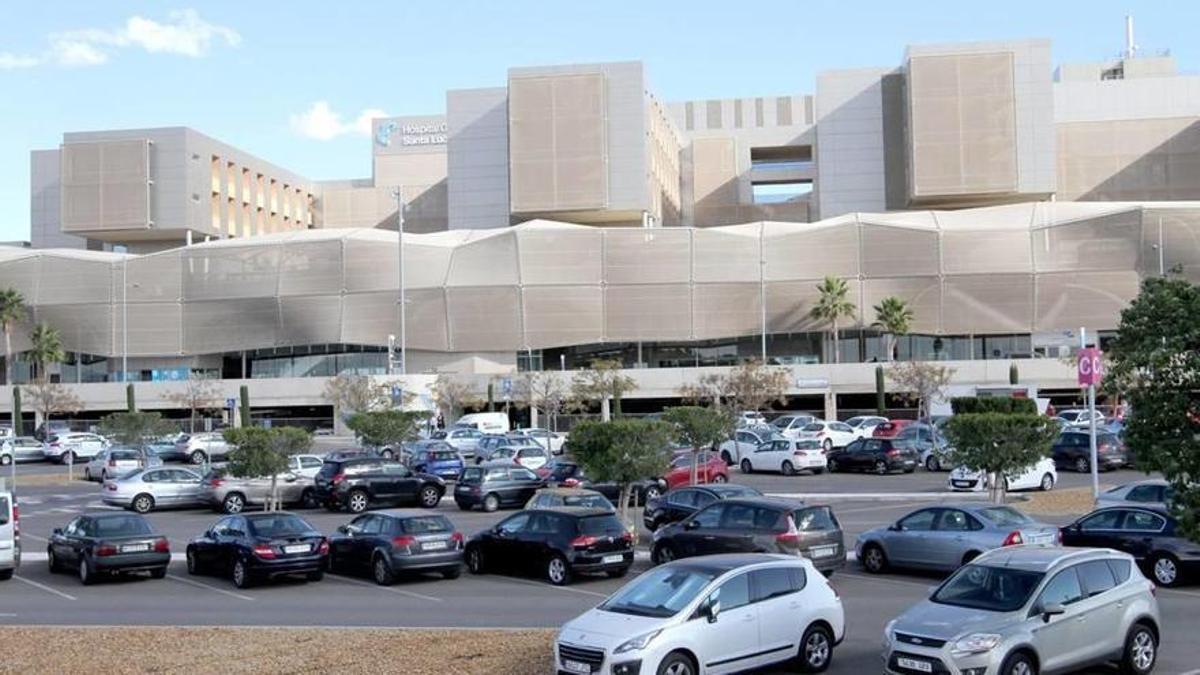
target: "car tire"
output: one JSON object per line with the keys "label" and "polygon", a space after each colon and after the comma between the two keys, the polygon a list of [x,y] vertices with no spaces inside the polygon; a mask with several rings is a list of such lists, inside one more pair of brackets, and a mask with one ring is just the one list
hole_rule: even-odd
{"label": "car tire", "polygon": [[828,629],[821,625],[812,625],[805,631],[800,644],[798,658],[801,671],[808,673],[820,673],[827,670],[832,660],[833,652],[833,637]]}
{"label": "car tire", "polygon": [[240,589],[248,588],[254,584],[243,560],[242,560],[236,560],[231,571],[232,580],[235,586]]}
{"label": "car tire", "polygon": [[999,671],[999,675],[1036,675],[1037,671],[1037,667],[1028,653],[1024,652],[1017,652],[1008,656],[1004,661]]}
{"label": "car tire", "polygon": [[306,581],[311,582],[319,582],[323,580],[325,574],[324,570],[318,570],[307,573],[305,577]]}
{"label": "car tire", "polygon": [[1156,636],[1149,626],[1143,623],[1138,623],[1132,627],[1126,639],[1121,664],[1121,672],[1127,675],[1146,675],[1152,671],[1156,662],[1158,641]]}
{"label": "car tire", "polygon": [[195,450],[190,454],[189,459],[190,463],[194,465],[201,465],[205,463],[206,457],[205,453],[200,450]]}
{"label": "car tire", "polygon": [[940,471],[941,467],[940,462],[935,455],[930,455],[927,459],[925,463],[925,467],[927,471],[932,472],[936,472]]}
{"label": "car tire", "polygon": [[369,498],[366,492],[359,489],[351,491],[347,498],[347,508],[350,513],[359,514],[364,512],[368,509],[369,503]]}
{"label": "car tire", "polygon": [[677,559],[677,553],[672,545],[664,542],[655,545],[651,552],[651,560],[653,564],[658,565],[669,563]]}
{"label": "car tire", "polygon": [[47,556],[49,572],[55,574],[61,572],[62,568],[58,562],[52,548],[48,547]]}
{"label": "car tire", "polygon": [[1047,492],[1053,489],[1055,483],[1054,478],[1050,473],[1043,474],[1043,476],[1039,486],[1041,491]]}
{"label": "car tire", "polygon": [[548,581],[555,586],[564,586],[569,584],[571,580],[571,572],[569,564],[563,556],[558,554],[554,554],[546,561],[546,576]]}
{"label": "car tire", "polygon": [[245,500],[244,496],[236,492],[231,492],[226,495],[222,502],[222,511],[227,514],[237,514],[243,512],[245,508]]}
{"label": "car tire", "polygon": [[441,500],[441,493],[434,485],[429,485],[422,488],[420,495],[420,502],[423,507],[428,508],[436,508]]}
{"label": "car tire", "polygon": [[823,443],[823,450],[827,455],[833,448],[833,444],[832,439],[827,438]]}
{"label": "car tire", "polygon": [[693,660],[685,654],[678,652],[674,652],[667,655],[658,667],[656,675],[698,675],[698,670]]}
{"label": "car tire", "polygon": [[162,579],[166,577],[168,569],[166,565],[158,568],[152,569],[150,572],[150,579]]}
{"label": "car tire", "polygon": [[10,580],[13,577],[15,570],[13,569],[7,569],[3,570],[0,570],[0,581]]}
{"label": "car tire", "polygon": [[384,459],[390,460],[394,458],[394,452],[389,448],[384,448],[380,453],[380,457]]}
{"label": "car tire", "polygon": [[868,572],[874,574],[879,574],[885,572],[888,567],[888,562],[886,554],[882,548],[877,544],[872,543],[865,546],[863,550],[862,561],[863,568]]}
{"label": "car tire", "polygon": [[467,547],[466,554],[466,561],[469,572],[474,575],[486,574],[486,563],[482,551],[476,546]]}
{"label": "car tire", "polygon": [[961,560],[961,565],[964,566],[971,562],[981,554],[977,551],[969,551],[964,554]]}
{"label": "car tire", "polygon": [[710,482],[717,484],[723,484],[728,482],[728,477],[724,474],[715,474]]}
{"label": "car tire", "polygon": [[629,571],[629,567],[627,566],[612,570],[608,570],[606,574],[608,578],[616,579],[625,577]]}
{"label": "car tire", "polygon": [[749,459],[743,459],[740,465],[740,471],[744,474],[749,474],[753,473],[753,468],[751,463]]}
{"label": "car tire", "polygon": [[305,488],[302,492],[299,502],[301,507],[307,509],[317,508],[319,506],[314,489],[312,488]]}
{"label": "car tire", "polygon": [[814,475],[819,475],[823,474],[826,470],[827,469],[821,468],[812,468],[810,472]]}
{"label": "car tire", "polygon": [[381,554],[377,554],[373,557],[371,568],[372,578],[377,585],[384,586],[389,586],[393,584],[395,579],[393,572],[385,557]]}
{"label": "car tire", "polygon": [[874,470],[876,474],[883,475],[888,473],[888,469],[887,464],[884,460],[878,460],[874,466]]}
{"label": "car tire", "polygon": [[727,467],[733,465],[733,459],[728,451],[721,451],[720,455]]}
{"label": "car tire", "polygon": [[489,493],[482,499],[482,507],[485,512],[495,512],[499,507],[499,498],[493,493]]}
{"label": "car tire", "polygon": [[784,461],[781,465],[781,473],[786,476],[793,476],[796,472],[794,467],[790,461]]}
{"label": "car tire", "polygon": [[201,566],[196,558],[195,553],[190,547],[186,552],[186,567],[188,575],[197,576],[202,574]]}
{"label": "car tire", "polygon": [[1157,553],[1151,556],[1148,566],[1152,580],[1158,585],[1164,587],[1172,587],[1180,584],[1180,568],[1178,560],[1172,555],[1164,553]]}
{"label": "car tire", "polygon": [[832,459],[827,459],[827,468],[830,473],[836,473],[839,469],[837,461]]}
{"label": "car tire", "polygon": [[1085,457],[1080,457],[1075,460],[1074,465],[1075,470],[1080,473],[1086,473],[1090,472],[1090,464],[1089,460]]}
{"label": "car tire", "polygon": [[96,580],[96,574],[89,559],[85,556],[80,559],[78,567],[78,573],[79,579],[82,585],[87,586],[94,584]]}
{"label": "car tire", "polygon": [[154,509],[155,501],[150,494],[142,493],[135,496],[130,503],[132,510],[140,514],[144,514],[149,512]]}
{"label": "car tire", "polygon": [[651,485],[642,490],[642,504],[645,505],[649,501],[661,497],[662,492],[658,485]]}
{"label": "car tire", "polygon": [[0,455],[0,466],[6,466],[10,465],[13,461],[12,455]]}
{"label": "car tire", "polygon": [[456,566],[443,569],[441,573],[443,577],[448,580],[458,579],[461,575],[461,566],[456,565]]}

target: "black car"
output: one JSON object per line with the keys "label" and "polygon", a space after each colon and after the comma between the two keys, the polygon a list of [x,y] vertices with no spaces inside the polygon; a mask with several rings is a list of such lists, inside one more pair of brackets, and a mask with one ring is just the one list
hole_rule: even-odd
{"label": "black car", "polygon": [[[1059,435],[1052,447],[1052,457],[1057,469],[1069,469],[1084,473],[1091,471],[1090,433],[1078,431],[1066,431]],[[1114,432],[1097,432],[1097,463],[1100,470],[1116,469],[1131,464],[1123,442]]]}
{"label": "black car", "polygon": [[321,581],[329,554],[329,544],[325,537],[302,518],[294,514],[276,511],[259,513],[231,515],[220,519],[205,533],[188,544],[186,551],[188,573],[193,575],[208,574],[229,575],[237,588],[245,588],[259,581],[285,576],[303,576],[309,581]]}
{"label": "black car", "polygon": [[436,508],[446,490],[445,481],[437,476],[413,472],[401,462],[373,457],[354,457],[339,459],[326,459],[314,479],[316,499],[330,510],[336,511],[345,508],[353,513],[362,513],[375,504],[416,504],[426,508]]}
{"label": "black car", "polygon": [[480,505],[484,511],[492,512],[503,506],[521,508],[544,483],[533,471],[511,463],[489,463],[483,465],[466,467],[459,476],[454,493],[454,498],[460,509],[468,510]]}
{"label": "black car", "polygon": [[655,532],[651,552],[652,562],[662,564],[680,558],[723,553],[778,553],[809,558],[817,569],[828,575],[844,565],[846,557],[843,532],[830,507],[822,505],[806,505],[800,502],[775,498],[758,497],[727,499],[715,502],[679,522],[664,526]]}
{"label": "black car", "polygon": [[369,573],[379,585],[390,585],[401,572],[438,572],[448,579],[459,577],[463,559],[464,537],[446,517],[438,514],[393,512],[378,512],[360,515],[349,523],[338,527],[338,533],[330,538],[330,571],[345,574]]}
{"label": "black car", "polygon": [[[584,488],[600,492],[616,506],[620,500],[620,485],[614,482],[595,482],[587,477],[583,468],[573,461],[557,458],[547,465],[550,469],[546,476],[547,485],[554,486]],[[666,492],[666,482],[660,478],[647,478],[632,483],[632,496],[636,505],[642,505]]]}
{"label": "black car", "polygon": [[830,472],[845,472],[860,471],[884,474],[894,471],[913,472],[919,462],[919,453],[913,448],[897,443],[894,439],[876,438],[862,438],[854,441],[841,449],[836,449],[827,454],[827,467]]}
{"label": "black car", "polygon": [[1066,546],[1108,548],[1128,553],[1134,557],[1145,574],[1161,586],[1175,586],[1200,571],[1200,545],[1189,540],[1178,530],[1179,522],[1161,509],[1136,507],[1110,507],[1096,510],[1061,529],[1062,543]]}
{"label": "black car", "polygon": [[632,564],[634,556],[632,536],[611,511],[575,508],[526,510],[510,516],[492,528],[476,535],[466,545],[467,568],[474,574],[497,571],[544,575],[554,585],[567,585],[576,574],[604,573],[613,578],[625,576]]}
{"label": "black car", "polygon": [[680,521],[701,509],[716,501],[729,498],[762,496],[761,492],[748,486],[726,483],[682,487],[671,490],[664,495],[652,499],[647,502],[644,512],[644,525],[652,532],[664,525]]}
{"label": "black car", "polygon": [[152,578],[160,579],[165,577],[170,559],[169,541],[156,531],[142,515],[129,513],[83,514],[75,518],[64,528],[55,528],[46,548],[50,573],[72,570],[76,571],[82,584],[91,585],[101,576],[138,572],[148,572]]}

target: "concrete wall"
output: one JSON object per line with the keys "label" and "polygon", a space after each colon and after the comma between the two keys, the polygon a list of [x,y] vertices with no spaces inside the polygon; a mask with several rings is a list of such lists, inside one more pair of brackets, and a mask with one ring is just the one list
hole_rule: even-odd
{"label": "concrete wall", "polygon": [[30,175],[31,189],[30,220],[31,224],[30,241],[33,248],[69,248],[84,249],[88,248],[87,238],[62,233],[61,228],[61,216],[60,150],[37,150],[31,153],[31,166]]}
{"label": "concrete wall", "polygon": [[449,229],[488,229],[509,226],[509,173],[507,87],[484,89],[454,90],[447,92],[447,117],[449,134],[447,164],[448,178],[448,209]]}
{"label": "concrete wall", "polygon": [[888,73],[887,69],[824,71],[817,76],[817,94],[816,163],[817,171],[816,194],[819,217],[823,219],[857,211],[876,212],[886,210],[885,157],[882,87],[881,78]]}

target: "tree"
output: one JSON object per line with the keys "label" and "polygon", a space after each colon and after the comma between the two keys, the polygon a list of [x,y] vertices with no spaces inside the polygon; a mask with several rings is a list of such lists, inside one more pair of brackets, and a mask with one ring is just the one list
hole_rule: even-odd
{"label": "tree", "polygon": [[885,343],[888,363],[894,361],[896,344],[898,337],[907,334],[910,330],[914,314],[906,301],[894,296],[890,296],[883,299],[873,308],[876,314],[876,320],[873,325],[884,332],[886,339]]}
{"label": "tree", "polygon": [[5,343],[5,368],[4,372],[5,382],[11,385],[13,381],[12,376],[12,367],[13,355],[11,338],[13,329],[18,322],[23,319],[26,313],[26,309],[23,297],[20,292],[12,288],[0,289],[0,327],[3,331]]}
{"label": "tree", "polygon": [[227,469],[232,476],[249,478],[270,477],[270,496],[265,505],[265,510],[276,510],[280,507],[277,481],[278,475],[287,471],[290,456],[307,451],[313,443],[310,434],[305,430],[294,427],[277,427],[268,429],[255,427],[226,428],[223,433],[225,440],[235,448],[228,455]]}
{"label": "tree", "polygon": [[31,347],[28,353],[30,360],[37,366],[37,378],[41,383],[49,382],[49,364],[58,363],[66,359],[59,331],[44,323],[38,323],[30,333]]}
{"label": "tree", "polygon": [[638,529],[629,517],[628,507],[631,500],[633,483],[650,477],[663,475],[669,466],[671,454],[670,447],[676,432],[668,423],[655,420],[619,419],[605,422],[588,421],[579,424],[571,432],[572,451],[574,458],[592,480],[600,482],[612,481],[620,486],[619,508],[622,521],[636,535]]}
{"label": "tree", "polygon": [[356,413],[346,421],[347,426],[359,436],[364,444],[377,448],[393,448],[392,456],[399,456],[399,445],[418,439],[418,431],[427,414],[422,411],[385,410]]}
{"label": "tree", "polygon": [[548,429],[555,429],[557,417],[564,409],[567,403],[569,392],[564,379],[551,372],[541,371],[530,371],[522,374],[516,384],[516,392],[517,400],[539,411],[546,419],[544,426]]}
{"label": "tree", "polygon": [[663,421],[674,426],[679,441],[692,448],[692,459],[690,483],[696,485],[698,469],[698,457],[701,450],[712,448],[733,434],[736,424],[736,418],[733,412],[727,409],[692,406],[668,407],[664,412]]}
{"label": "tree", "polygon": [[[742,411],[760,411],[775,403],[783,404],[786,400],[786,392],[790,384],[790,371],[784,367],[764,365],[761,361],[751,360],[732,369],[725,374],[713,373],[702,375],[695,383],[682,386],[679,392],[684,401],[726,411],[734,422]],[[740,455],[740,443],[733,433],[736,452]]]}
{"label": "tree", "polygon": [[176,429],[175,425],[157,412],[135,412],[111,413],[100,420],[99,433],[106,437],[114,440],[119,444],[138,449],[144,456],[149,442],[173,433]]}
{"label": "tree", "polygon": [[591,362],[588,368],[576,371],[571,386],[571,395],[577,402],[586,402],[596,400],[602,401],[611,399],[611,414],[618,417],[621,413],[621,400],[624,395],[637,389],[637,383],[633,378],[622,373],[623,364],[619,360],[611,359],[598,359]]}
{"label": "tree", "polygon": [[222,409],[224,401],[221,396],[221,392],[216,383],[210,379],[188,379],[183,390],[164,394],[162,398],[179,407],[189,409],[189,431],[195,434],[198,417],[204,413]]}
{"label": "tree", "polygon": [[327,381],[323,394],[325,399],[329,401],[341,415],[347,416],[357,413],[388,409],[392,406],[391,385],[385,382],[376,382],[370,376],[342,373]]}
{"label": "tree", "polygon": [[[953,461],[957,464],[979,471],[988,478],[992,502],[1003,503],[1006,489],[1007,477],[1018,475],[1050,454],[1052,446],[1059,433],[1058,425],[1046,417],[1037,414],[1036,410],[1021,412],[966,412],[959,399],[955,399],[955,412],[944,428],[945,433],[954,448]],[[1010,401],[1019,399],[996,399]]]}
{"label": "tree", "polygon": [[453,375],[446,373],[440,373],[431,386],[431,391],[434,403],[439,411],[443,416],[446,426],[450,426],[457,417],[461,415],[464,409],[468,407],[474,407],[480,404],[480,398],[470,383]]}
{"label": "tree", "polygon": [[71,414],[77,412],[83,408],[83,403],[71,390],[61,384],[43,381],[39,378],[38,382],[22,387],[25,397],[31,404],[43,423],[48,422],[51,416],[57,414]]}
{"label": "tree", "polygon": [[896,386],[898,394],[908,402],[916,401],[918,410],[917,414],[918,420],[929,416],[929,408],[933,398],[941,394],[952,380],[956,369],[928,362],[912,361],[893,365],[887,370],[886,375]]}
{"label": "tree", "polygon": [[1106,387],[1122,390],[1133,413],[1126,419],[1125,436],[1129,447],[1136,451],[1138,468],[1145,471],[1160,471],[1172,485],[1174,492],[1171,507],[1185,534],[1194,540],[1200,541],[1200,427],[1200,319],[1200,287],[1174,273],[1166,277],[1144,279],[1138,296],[1121,314],[1117,335],[1109,347],[1111,365],[1105,376]]}
{"label": "tree", "polygon": [[815,306],[811,309],[810,314],[816,320],[830,324],[834,350],[834,363],[840,363],[839,322],[844,318],[852,318],[856,311],[857,307],[849,298],[849,288],[847,282],[843,279],[827,275],[822,282],[816,286],[819,293],[819,298]]}

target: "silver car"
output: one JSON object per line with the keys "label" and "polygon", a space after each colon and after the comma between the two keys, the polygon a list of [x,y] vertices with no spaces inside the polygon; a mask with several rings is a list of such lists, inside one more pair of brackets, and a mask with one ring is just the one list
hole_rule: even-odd
{"label": "silver car", "polygon": [[857,557],[868,572],[881,573],[891,566],[907,568],[954,570],[991,549],[1020,544],[1051,544],[1059,542],[1059,529],[1052,525],[1035,521],[1012,507],[987,503],[951,503],[919,509],[901,518],[894,524],[868,531],[859,536],[856,543]]}
{"label": "silver car", "polygon": [[41,461],[45,459],[44,443],[31,436],[9,437],[4,438],[0,445],[0,465],[6,465],[14,461],[19,463]]}
{"label": "silver car", "polygon": [[155,509],[205,506],[207,502],[202,487],[202,476],[192,471],[180,468],[156,467],[136,470],[118,478],[105,481],[102,490],[102,501],[106,504],[124,507],[140,513],[145,513]]}
{"label": "silver car", "polygon": [[[225,470],[214,470],[204,477],[202,488],[206,503],[216,510],[230,514],[240,513],[251,505],[263,505],[267,503],[271,492],[271,480],[270,476],[249,478],[229,476]],[[307,480],[290,471],[276,475],[276,488],[279,499],[286,505],[316,506],[314,482],[311,478]]]}
{"label": "silver car", "polygon": [[101,451],[84,466],[84,480],[102,482],[109,479],[124,475],[136,469],[162,465],[162,460],[155,455],[145,453],[135,448],[123,446],[113,446]]}
{"label": "silver car", "polygon": [[1033,675],[1039,672],[1061,672],[1106,662],[1120,662],[1123,672],[1143,675],[1153,670],[1158,652],[1161,621],[1152,583],[1145,578],[1129,555],[1107,549],[1019,546],[987,552],[949,578],[927,599],[911,608],[884,628],[884,672],[899,675],[942,673],[958,675]]}
{"label": "silver car", "polygon": [[1168,481],[1160,479],[1149,479],[1124,484],[1108,490],[1100,494],[1097,500],[1097,508],[1115,506],[1162,507],[1173,497],[1173,489]]}

